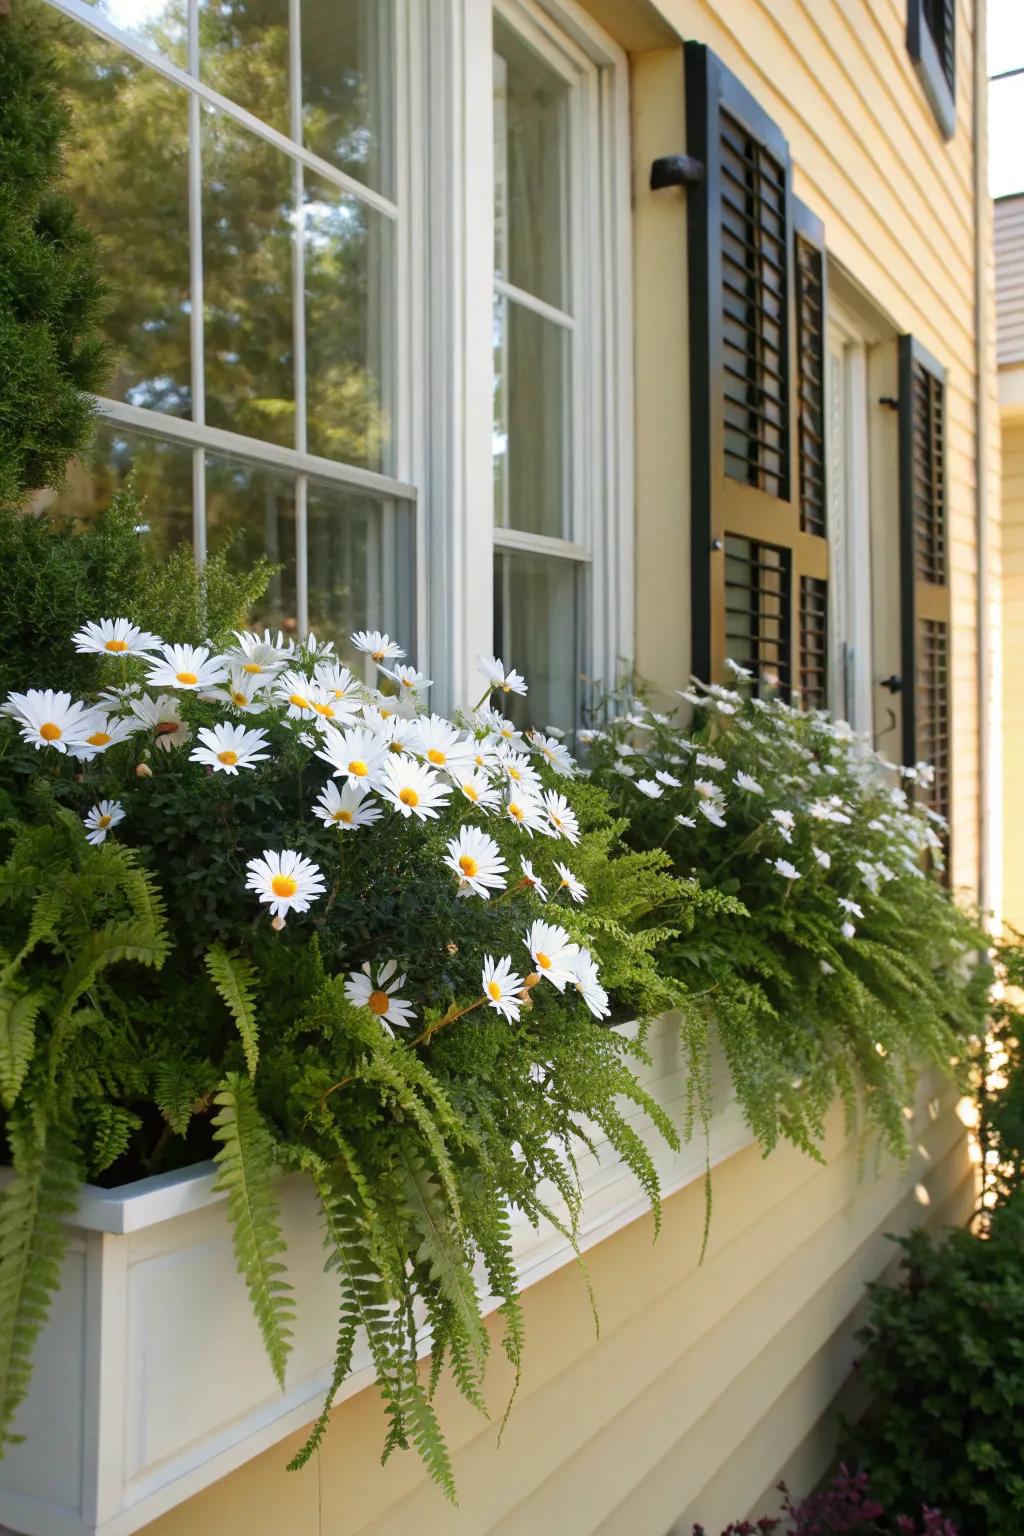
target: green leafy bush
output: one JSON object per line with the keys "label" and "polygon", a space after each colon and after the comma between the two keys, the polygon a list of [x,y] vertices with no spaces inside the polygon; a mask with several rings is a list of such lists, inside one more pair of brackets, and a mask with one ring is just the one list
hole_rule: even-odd
{"label": "green leafy bush", "polygon": [[1002,986],[994,991],[988,1029],[976,1047],[973,1069],[978,1116],[977,1134],[984,1168],[983,1211],[998,1209],[1017,1194],[1024,1185],[1024,1012],[1020,1006],[1024,991],[1024,936],[1010,930],[996,947],[996,971]]}
{"label": "green leafy bush", "polygon": [[858,1368],[875,1404],[854,1434],[851,1449],[860,1467],[870,1475],[872,1492],[895,1511],[911,1514],[921,1503],[938,1504],[962,1536],[1021,1536],[1024,1526],[1024,1201],[1018,1195],[996,1214],[985,1237],[960,1229],[937,1238],[919,1230],[901,1240],[903,1280],[899,1286],[872,1285],[870,1323],[861,1336],[866,1348]]}
{"label": "green leafy bush", "polygon": [[62,146],[68,132],[68,112],[60,94],[56,59],[39,15],[16,3],[12,14],[0,15],[0,506],[20,506],[34,489],[60,484],[68,461],[87,441],[93,413],[91,393],[99,389],[107,370],[108,354],[98,334],[105,301],[94,240],[80,223],[71,202],[59,191]]}
{"label": "green leafy bush", "polygon": [[[575,1245],[581,1203],[575,1151],[604,1137],[640,1181],[658,1215],[656,1167],[631,1118],[644,1111],[672,1145],[679,1134],[633,1076],[644,1042],[607,1027],[613,1019],[643,1019],[683,1001],[683,987],[663,972],[658,958],[677,930],[720,901],[672,875],[665,853],[624,847],[625,824],[554,737],[523,736],[486,702],[453,724],[425,711],[427,680],[399,665],[380,637],[359,637],[350,670],[328,646],[239,633],[225,649],[171,647],[122,620],[88,625],[76,638],[78,659],[100,669],[108,687],[84,701],[39,689],[12,694],[0,726],[0,945],[3,949],[0,1098],[15,1180],[0,1213],[0,1405],[7,1434],[27,1379],[27,1360],[59,1267],[61,1214],[78,1175],[113,1183],[214,1156],[234,1226],[236,1253],[275,1373],[284,1380],[294,1319],[277,1206],[276,1172],[299,1170],[315,1184],[340,1300],[334,1386],[347,1374],[358,1330],[365,1330],[389,1417],[386,1450],[414,1445],[449,1495],[453,1476],[431,1399],[446,1363],[465,1398],[481,1408],[488,1337],[472,1272],[479,1259],[504,1321],[503,1348],[518,1372],[524,1337],[511,1244],[510,1210],[555,1222]],[[423,1315],[433,1331],[433,1364],[425,1386],[418,1375],[416,1336]],[[298,1462],[320,1441],[327,1406]]]}
{"label": "green leafy bush", "polygon": [[941,819],[909,798],[905,786],[928,770],[894,770],[844,725],[819,712],[801,712],[780,700],[751,697],[741,678],[737,690],[696,685],[682,696],[695,714],[690,730],[636,699],[603,708],[601,723],[583,734],[591,776],[628,821],[627,840],[636,849],[666,849],[678,876],[691,879],[694,889],[732,901],[732,909],[695,904],[692,918],[666,946],[661,959],[685,989],[691,1014],[698,1005],[718,1030],[747,1120],[767,1152],[782,1135],[813,1153],[822,1136],[826,1112],[838,1097],[853,1117],[859,1103],[896,1153],[906,1150],[905,1112],[916,1073],[929,1063],[966,1074],[967,1040],[983,1034],[989,975],[974,959],[985,938],[925,866],[941,867],[944,829]]}

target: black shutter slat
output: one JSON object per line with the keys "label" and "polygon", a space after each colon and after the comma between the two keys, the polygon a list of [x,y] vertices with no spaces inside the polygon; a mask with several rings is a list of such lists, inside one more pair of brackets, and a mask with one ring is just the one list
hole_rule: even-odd
{"label": "black shutter slat", "polygon": [[817,709],[826,707],[828,678],[828,608],[827,581],[803,574],[800,579],[799,652],[801,702],[804,709]]}
{"label": "black shutter slat", "polygon": [[951,637],[946,488],[946,386],[944,370],[913,336],[900,337],[900,502],[903,759],[910,766],[923,759],[933,765],[934,782],[919,789],[920,797],[948,820],[951,804]]}
{"label": "black shutter slat", "polygon": [[800,490],[800,525],[803,532],[824,538],[827,530],[827,514],[825,468],[822,455],[817,451],[824,442],[825,364],[825,318],[826,286],[824,236],[821,223],[799,204],[795,214],[795,268],[797,317],[798,435]]}
{"label": "black shutter slat", "polygon": [[729,536],[725,542],[726,571],[725,584],[726,655],[753,674],[759,689],[788,693],[791,686],[790,633],[792,624],[791,601],[791,552],[787,549]]}

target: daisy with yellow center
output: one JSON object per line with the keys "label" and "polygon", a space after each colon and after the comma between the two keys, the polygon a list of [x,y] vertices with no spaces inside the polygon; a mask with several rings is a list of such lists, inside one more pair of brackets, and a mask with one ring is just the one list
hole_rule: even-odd
{"label": "daisy with yellow center", "polygon": [[544,813],[546,813],[549,829],[553,835],[564,838],[574,844],[579,842],[580,834],[578,820],[575,813],[564,796],[554,791],[548,791],[542,795]]}
{"label": "daisy with yellow center", "polygon": [[115,715],[109,715],[101,711],[95,711],[89,720],[83,721],[84,738],[69,748],[71,754],[81,761],[91,761],[110,747],[126,739],[142,727],[135,718],[123,719]]}
{"label": "daisy with yellow center", "polygon": [[190,740],[191,732],[180,716],[178,700],[169,695],[161,694],[155,700],[147,694],[138,699],[131,699],[130,704],[133,714],[141,721],[142,725],[155,733],[156,744],[163,752],[168,752]]}
{"label": "daisy with yellow center", "polygon": [[273,851],[265,850],[262,858],[255,858],[247,862],[246,889],[254,891],[261,902],[269,906],[272,914],[283,920],[289,911],[306,912],[313,901],[324,894],[326,887],[324,879],[318,866],[294,850]]}
{"label": "daisy with yellow center", "polygon": [[379,784],[388,753],[386,745],[380,736],[361,726],[340,730],[328,723],[322,734],[322,745],[317,748],[317,755],[331,766],[335,777],[346,779],[351,786],[366,788],[375,787]]}
{"label": "daisy with yellow center", "polygon": [[267,760],[269,753],[263,750],[267,745],[266,732],[258,729],[248,729],[242,725],[221,723],[211,728],[201,728],[197,733],[199,744],[190,754],[190,760],[208,766],[214,771],[237,775],[240,768],[253,768],[259,762]]}
{"label": "daisy with yellow center", "polygon": [[534,872],[531,861],[522,858],[521,863],[522,878],[525,883],[536,892],[542,902],[548,902],[548,891],[541,878]]}
{"label": "daisy with yellow center", "polygon": [[482,988],[489,1006],[499,1013],[510,1022],[518,1022],[523,1004],[524,978],[513,972],[511,957],[505,956],[496,962],[491,955],[485,955],[482,972]]}
{"label": "daisy with yellow center", "polygon": [[555,867],[559,876],[559,890],[567,893],[575,904],[582,904],[587,898],[587,888],[573,873],[568,867],[556,860]]}
{"label": "daisy with yellow center", "polygon": [[161,660],[150,659],[151,668],[146,680],[148,687],[181,689],[189,691],[211,687],[227,681],[228,670],[221,658],[212,656],[207,646],[161,645]]}
{"label": "daisy with yellow center", "polygon": [[365,703],[362,707],[363,719],[366,727],[385,742],[389,752],[413,754],[416,721],[391,711],[382,709],[373,704]]}
{"label": "daisy with yellow center", "polygon": [[444,861],[458,879],[458,896],[477,895],[487,900],[492,892],[505,889],[508,869],[497,844],[491,837],[474,827],[463,825],[457,835],[446,843],[447,854]]}
{"label": "daisy with yellow center", "polygon": [[274,679],[273,696],[276,701],[287,705],[287,718],[308,720],[314,718],[314,711],[312,698],[315,688],[311,681],[302,673],[293,669],[280,674]]}
{"label": "daisy with yellow center", "polygon": [[390,959],[374,973],[368,961],[358,971],[350,973],[344,985],[345,995],[354,1006],[368,1009],[380,1022],[388,1034],[394,1035],[394,1027],[406,1027],[415,1017],[414,1008],[409,1002],[397,995],[406,982],[406,974],[397,974],[397,963]]}
{"label": "daisy with yellow center", "polygon": [[528,690],[525,678],[513,668],[506,669],[500,658],[480,654],[477,658],[477,670],[486,678],[490,689],[496,689],[506,693],[526,694]]}
{"label": "daisy with yellow center", "polygon": [[339,726],[350,724],[357,719],[359,712],[359,703],[355,698],[347,699],[335,695],[334,691],[315,683],[308,688],[308,701],[313,713],[313,723],[321,730],[330,725]]}
{"label": "daisy with yellow center", "polygon": [[73,700],[69,693],[50,690],[30,690],[25,693],[11,693],[3,710],[15,718],[24,740],[37,748],[50,747],[62,754],[83,743],[87,735],[96,729],[97,715],[84,704]]}
{"label": "daisy with yellow center", "polygon": [[376,630],[356,631],[351,637],[353,646],[361,652],[370,656],[373,661],[379,665],[386,660],[403,658],[406,654],[403,648],[395,642],[386,634]]}
{"label": "daisy with yellow center", "polygon": [[415,720],[410,736],[411,750],[426,760],[431,766],[451,773],[468,769],[472,764],[474,744],[448,721],[437,714]]}
{"label": "daisy with yellow center", "polygon": [[527,793],[536,798],[540,796],[542,785],[538,774],[526,756],[513,750],[504,744],[498,747],[498,765],[512,786],[513,792]]}
{"label": "daisy with yellow center", "polygon": [[451,790],[440,779],[436,773],[411,757],[388,755],[380,793],[405,818],[413,816],[421,820],[435,819],[447,803]]}
{"label": "daisy with yellow center", "polygon": [[259,675],[250,673],[244,665],[234,664],[224,687],[212,689],[208,695],[210,699],[227,704],[240,713],[253,714],[263,712],[267,706],[266,689],[270,681],[269,674]]}
{"label": "daisy with yellow center", "polygon": [[103,843],[109,830],[125,819],[125,810],[119,801],[101,800],[98,804],[94,805],[83,819],[87,832],[87,842],[94,846],[98,846]]}
{"label": "daisy with yellow center", "polygon": [[372,824],[381,818],[382,810],[367,791],[347,783],[340,789],[333,779],[326,783],[314,805],[314,814],[327,825],[341,831],[348,831]]}
{"label": "daisy with yellow center", "polygon": [[337,700],[343,700],[358,694],[359,686],[349,668],[334,660],[319,662],[314,669],[314,683]]}
{"label": "daisy with yellow center", "polygon": [[294,647],[279,630],[275,640],[267,628],[261,637],[258,633],[243,631],[234,631],[236,645],[228,649],[220,659],[232,669],[238,668],[248,676],[268,680],[274,677],[287,663],[293,652]]}
{"label": "daisy with yellow center", "polygon": [[536,920],[529,929],[524,941],[533,959],[535,968],[540,975],[552,983],[560,993],[575,978],[573,967],[580,947],[571,941],[567,932],[560,926]]}
{"label": "daisy with yellow center", "polygon": [[484,774],[474,767],[470,772],[453,770],[452,777],[457,787],[468,801],[478,809],[488,812],[496,810],[499,804],[498,793],[490,781]]}
{"label": "daisy with yellow center", "polygon": [[415,699],[432,686],[432,681],[414,667],[398,664],[393,669],[381,668],[382,672],[398,685],[399,694],[408,694]]}
{"label": "daisy with yellow center", "polygon": [[545,736],[538,732],[530,733],[530,741],[534,748],[548,763],[551,768],[561,776],[572,777],[575,772],[575,766],[571,755],[563,742],[553,736]]}
{"label": "daisy with yellow center", "polygon": [[607,1018],[611,1012],[607,992],[600,983],[598,969],[589,951],[581,947],[572,964],[573,976],[571,985],[579,992],[592,1015],[598,1018]]}
{"label": "daisy with yellow center", "polygon": [[141,656],[149,659],[149,653],[160,649],[162,643],[159,637],[144,631],[125,618],[115,618],[89,622],[72,637],[72,642],[78,654],[96,654],[116,656]]}
{"label": "daisy with yellow center", "polygon": [[513,791],[510,795],[505,807],[505,815],[530,835],[536,832],[546,835],[550,832],[542,803],[531,795],[523,794]]}

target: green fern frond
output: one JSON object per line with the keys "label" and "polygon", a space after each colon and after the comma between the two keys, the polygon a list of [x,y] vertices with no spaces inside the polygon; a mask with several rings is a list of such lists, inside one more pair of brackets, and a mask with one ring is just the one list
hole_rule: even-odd
{"label": "green fern frond", "polygon": [[216,989],[234,1019],[240,1035],[250,1078],[255,1077],[259,1057],[258,1042],[258,1026],[255,1009],[256,975],[253,965],[241,956],[230,954],[221,943],[214,943],[206,952],[205,965]]}
{"label": "green fern frond", "polygon": [[202,1096],[208,1092],[215,1078],[213,1066],[208,1061],[194,1062],[176,1056],[156,1063],[153,1073],[153,1090],[156,1103],[166,1122],[177,1135],[184,1136]]}
{"label": "green fern frond", "polygon": [[406,1194],[413,1225],[421,1240],[416,1260],[426,1265],[452,1310],[454,1320],[453,1339],[459,1337],[471,1351],[481,1372],[488,1352],[488,1338],[481,1314],[472,1274],[465,1261],[463,1250],[431,1169],[408,1143],[403,1142],[400,1153],[404,1168]]}
{"label": "green fern frond", "polygon": [[17,1100],[30,1065],[34,1049],[36,1020],[45,1000],[45,994],[40,990],[18,993],[3,989],[0,993],[0,1099],[8,1112]]}
{"label": "green fern frond", "polygon": [[273,1143],[259,1109],[250,1080],[240,1074],[230,1072],[215,1100],[219,1108],[214,1121],[214,1135],[219,1145],[214,1159],[218,1167],[217,1187],[228,1192],[228,1210],[234,1228],[234,1247],[238,1269],[245,1278],[253,1309],[275,1376],[283,1388],[286,1361],[291,1345],[291,1323],[294,1317],[291,1287],[283,1277],[286,1269],[277,1256],[286,1249],[278,1218],[278,1205],[273,1185]]}
{"label": "green fern frond", "polygon": [[53,1294],[57,1290],[66,1237],[62,1219],[73,1207],[79,1172],[56,1136],[17,1120],[6,1127],[14,1164],[14,1177],[0,1198],[0,1449],[18,1438],[11,1431],[12,1420],[28,1389],[32,1371],[31,1356],[35,1341],[46,1319]]}
{"label": "green fern frond", "polygon": [[403,1417],[410,1438],[431,1476],[452,1504],[457,1504],[454,1476],[448,1449],[436,1413],[415,1373],[410,1371],[402,1399]]}

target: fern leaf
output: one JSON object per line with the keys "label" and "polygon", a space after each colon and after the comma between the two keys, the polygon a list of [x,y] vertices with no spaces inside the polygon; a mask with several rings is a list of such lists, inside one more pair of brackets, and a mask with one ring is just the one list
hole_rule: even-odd
{"label": "fern leaf", "polygon": [[229,1073],[215,1099],[219,1110],[214,1122],[214,1134],[219,1145],[214,1159],[218,1166],[218,1187],[227,1191],[237,1265],[245,1279],[253,1308],[275,1376],[283,1388],[286,1359],[291,1346],[291,1323],[294,1317],[291,1287],[283,1277],[286,1268],[278,1257],[286,1246],[279,1226],[277,1201],[273,1186],[273,1142],[262,1118],[250,1080],[238,1073]]}
{"label": "fern leaf", "polygon": [[17,1099],[30,1064],[35,1042],[35,1022],[44,1001],[43,993],[37,990],[18,994],[0,990],[0,1099],[8,1112]]}
{"label": "fern leaf", "polygon": [[456,1331],[471,1350],[480,1368],[487,1354],[488,1339],[481,1315],[473,1278],[454,1234],[433,1175],[421,1158],[404,1144],[401,1153],[406,1175],[406,1193],[413,1223],[422,1240],[416,1259],[427,1264],[452,1310],[454,1321],[453,1337]]}
{"label": "fern leaf", "polygon": [[436,1413],[413,1370],[409,1375],[403,1398],[404,1419],[413,1443],[431,1476],[452,1504],[457,1504],[455,1483],[450,1457]]}
{"label": "fern leaf", "polygon": [[205,964],[216,989],[234,1019],[240,1035],[250,1078],[255,1077],[258,1061],[258,1028],[255,1011],[256,974],[252,965],[242,957],[230,954],[221,943],[215,943],[206,951]]}
{"label": "fern leaf", "polygon": [[211,1089],[215,1079],[214,1069],[208,1061],[192,1062],[175,1057],[156,1064],[154,1070],[154,1097],[161,1114],[176,1135],[185,1136],[200,1099]]}
{"label": "fern leaf", "polygon": [[0,1449],[18,1438],[11,1433],[12,1420],[30,1384],[32,1348],[47,1317],[52,1296],[58,1286],[66,1237],[61,1217],[73,1208],[78,1172],[55,1138],[48,1138],[19,1123],[9,1123],[7,1129],[15,1167],[14,1177],[0,1199]]}

